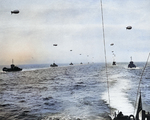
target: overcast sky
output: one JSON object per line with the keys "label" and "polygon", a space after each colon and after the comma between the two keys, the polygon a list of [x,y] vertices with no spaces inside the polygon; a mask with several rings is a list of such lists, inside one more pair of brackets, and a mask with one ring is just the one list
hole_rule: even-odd
{"label": "overcast sky", "polygon": [[[104,62],[104,55],[102,35],[101,15],[100,0],[0,0],[0,64],[10,64],[13,58],[16,64],[22,64],[45,63],[51,63],[55,61],[56,63],[81,62],[85,63],[90,62]],[[113,57],[112,50],[116,56],[115,59],[118,62],[129,62],[131,56],[135,62],[141,61],[145,62],[150,51],[150,0],[103,0],[104,23],[105,25],[105,35],[107,55],[108,62],[113,62]],[[11,11],[18,9],[20,13],[11,15]],[[134,28],[131,30],[126,30],[126,26],[130,26]],[[109,45],[114,42],[114,47]],[[58,46],[53,46],[53,44],[58,44]]]}

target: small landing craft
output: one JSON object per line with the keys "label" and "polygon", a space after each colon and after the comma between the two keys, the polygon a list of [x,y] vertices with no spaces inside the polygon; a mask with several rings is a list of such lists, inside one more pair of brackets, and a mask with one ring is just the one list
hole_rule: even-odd
{"label": "small landing craft", "polygon": [[133,61],[130,61],[129,66],[128,64],[128,68],[136,68],[135,63],[134,65]]}
{"label": "small landing craft", "polygon": [[69,65],[73,65],[72,61]]}
{"label": "small landing craft", "polygon": [[128,68],[136,68],[136,65],[133,63],[132,58],[131,56],[131,60],[129,64],[128,63]]}
{"label": "small landing craft", "polygon": [[51,67],[58,67],[58,65],[54,63],[49,66]]}
{"label": "small landing craft", "polygon": [[115,56],[114,51],[112,51],[113,57],[113,61],[112,65],[116,65],[115,57],[116,55]]}
{"label": "small landing craft", "polygon": [[12,59],[12,63],[11,66],[10,64],[11,68],[6,68],[5,66],[2,70],[6,72],[13,72],[22,71],[22,69],[18,67],[13,64],[13,60]]}
{"label": "small landing craft", "polygon": [[116,63],[117,62],[113,61],[112,65],[116,65]]}

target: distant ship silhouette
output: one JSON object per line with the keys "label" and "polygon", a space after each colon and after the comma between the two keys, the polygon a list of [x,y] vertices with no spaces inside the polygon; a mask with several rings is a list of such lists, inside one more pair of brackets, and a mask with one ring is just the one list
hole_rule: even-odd
{"label": "distant ship silhouette", "polygon": [[11,66],[10,64],[11,68],[6,68],[5,66],[2,70],[7,72],[11,72],[22,71],[22,69],[18,67],[13,64],[13,60],[12,58],[12,62]]}
{"label": "distant ship silhouette", "polygon": [[117,62],[113,61],[112,65],[116,65],[116,63]]}
{"label": "distant ship silhouette", "polygon": [[58,67],[58,65],[54,63],[49,66],[51,67]]}
{"label": "distant ship silhouette", "polygon": [[73,65],[72,61],[69,65]]}
{"label": "distant ship silhouette", "polygon": [[136,65],[133,63],[132,58],[131,56],[131,60],[129,64],[128,63],[128,68],[136,68]]}

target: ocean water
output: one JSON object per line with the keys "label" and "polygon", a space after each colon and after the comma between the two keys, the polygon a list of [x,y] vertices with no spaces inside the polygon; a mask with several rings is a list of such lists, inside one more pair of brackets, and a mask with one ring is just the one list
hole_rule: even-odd
{"label": "ocean water", "polygon": [[[63,65],[59,67],[51,68],[47,65],[32,65],[18,66],[24,68],[24,70],[20,72],[11,72],[7,73],[3,72],[0,72],[0,120],[110,120],[109,114],[118,111],[122,111],[124,114],[129,115],[134,113],[135,104],[138,86],[142,71],[145,63],[135,63],[137,67],[136,69],[127,69],[128,63],[117,63],[116,67],[108,63],[108,76],[109,84],[110,102],[109,104],[108,94],[106,74],[105,67],[103,63],[92,63],[94,64],[72,65],[74,66]],[[148,64],[144,73],[141,84],[141,91],[142,97],[143,107],[146,111],[150,111],[150,83],[149,85],[150,77],[150,65]]]}

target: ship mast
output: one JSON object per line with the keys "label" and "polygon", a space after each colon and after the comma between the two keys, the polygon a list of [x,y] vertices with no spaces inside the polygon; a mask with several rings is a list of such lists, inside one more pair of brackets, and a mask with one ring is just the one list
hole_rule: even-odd
{"label": "ship mast", "polygon": [[12,65],[14,62],[12,58],[12,60]]}
{"label": "ship mast", "polygon": [[131,59],[132,62],[132,56],[130,57]]}

